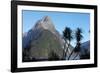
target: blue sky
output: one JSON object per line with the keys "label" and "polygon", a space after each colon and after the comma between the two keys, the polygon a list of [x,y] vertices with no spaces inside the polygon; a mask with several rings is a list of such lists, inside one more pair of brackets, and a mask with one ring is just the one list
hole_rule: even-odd
{"label": "blue sky", "polygon": [[[51,19],[57,31],[59,31],[60,34],[62,34],[62,32],[66,26],[69,27],[70,27],[74,32],[77,27],[78,27],[82,29],[83,33],[83,37],[84,37],[82,41],[83,42],[84,42],[90,39],[89,36],[90,38],[89,34],[90,24],[90,14],[88,13],[82,13],[68,12],[48,12],[44,11],[46,12],[42,11],[32,11],[34,10],[30,11],[28,10],[24,10],[22,11],[23,23],[23,33],[27,32],[29,30],[34,26],[36,22],[45,16],[49,16]],[[75,40],[73,40],[72,44],[76,43],[75,42]]]}

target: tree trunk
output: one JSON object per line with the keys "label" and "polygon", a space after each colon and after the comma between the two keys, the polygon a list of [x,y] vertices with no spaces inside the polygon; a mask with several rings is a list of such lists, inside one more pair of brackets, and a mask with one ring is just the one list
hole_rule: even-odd
{"label": "tree trunk", "polygon": [[63,58],[65,61],[65,55],[66,45],[66,41],[64,44],[64,49],[63,54],[64,58]]}
{"label": "tree trunk", "polygon": [[74,49],[73,49],[68,58],[68,60],[69,60],[74,51]]}
{"label": "tree trunk", "polygon": [[67,58],[68,53],[69,55],[68,49],[70,45],[70,43],[68,44],[67,42],[68,45],[66,49],[66,53],[65,55]]}
{"label": "tree trunk", "polygon": [[74,61],[75,59],[79,54],[79,52],[78,52],[73,59]]}

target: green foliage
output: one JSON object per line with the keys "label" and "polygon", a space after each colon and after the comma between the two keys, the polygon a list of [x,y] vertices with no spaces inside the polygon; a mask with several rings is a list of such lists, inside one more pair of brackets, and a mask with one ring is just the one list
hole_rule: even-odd
{"label": "green foliage", "polygon": [[59,56],[53,51],[50,51],[48,58],[48,60],[52,61],[55,60],[60,60]]}

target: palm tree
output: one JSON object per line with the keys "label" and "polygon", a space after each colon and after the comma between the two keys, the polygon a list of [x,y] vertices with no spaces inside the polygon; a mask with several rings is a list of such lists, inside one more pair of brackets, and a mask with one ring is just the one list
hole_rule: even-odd
{"label": "palm tree", "polygon": [[74,52],[76,52],[77,53],[75,57],[72,59],[75,59],[78,55],[80,51],[81,41],[83,36],[82,35],[82,30],[79,28],[78,27],[75,33],[75,37],[77,42],[75,47],[70,54],[68,58],[68,61],[73,53]]}
{"label": "palm tree", "polygon": [[[72,36],[72,30],[68,27],[67,26],[63,32],[63,37],[65,42],[64,47],[64,58],[65,60],[68,52],[68,49],[70,45],[70,43],[73,37]],[[67,43],[67,47],[66,49],[66,45]]]}
{"label": "palm tree", "polygon": [[77,53],[75,57],[74,56],[74,60],[78,55],[80,51],[81,47],[81,41],[83,37],[82,34],[82,29],[81,28],[77,28],[75,35],[75,36],[77,43],[75,48],[74,51],[75,52]]}

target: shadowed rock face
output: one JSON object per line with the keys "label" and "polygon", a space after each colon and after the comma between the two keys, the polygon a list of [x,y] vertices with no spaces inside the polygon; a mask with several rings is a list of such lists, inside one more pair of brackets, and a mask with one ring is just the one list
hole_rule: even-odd
{"label": "shadowed rock face", "polygon": [[[55,28],[53,23],[49,16],[46,16],[42,18],[43,19],[38,20],[34,27],[28,31],[28,32],[23,35],[23,50],[25,57],[25,59],[34,59],[32,58],[39,59],[48,59],[49,55],[49,54],[52,50],[54,52],[59,56],[57,57],[62,58],[63,56],[63,48],[62,50],[63,45],[63,41],[60,34],[59,33]],[[27,55],[24,53],[27,52]]]}
{"label": "shadowed rock face", "polygon": [[87,42],[82,43],[81,47],[80,58],[83,59],[90,59],[90,41],[85,41]]}

